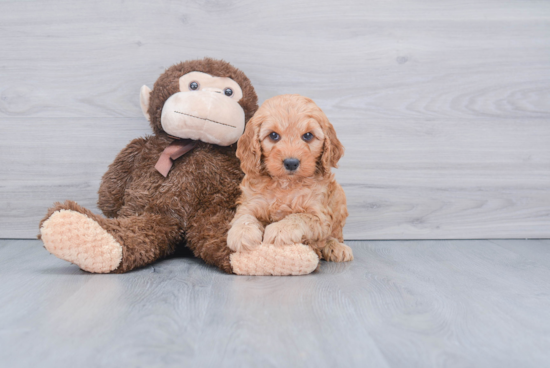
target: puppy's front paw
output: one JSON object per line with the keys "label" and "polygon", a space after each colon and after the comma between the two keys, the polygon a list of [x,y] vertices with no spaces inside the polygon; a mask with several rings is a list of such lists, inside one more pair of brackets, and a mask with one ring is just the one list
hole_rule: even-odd
{"label": "puppy's front paw", "polygon": [[352,249],[348,246],[335,240],[333,241],[329,241],[325,247],[321,251],[323,257],[326,261],[339,262],[347,262],[353,260],[353,254]]}
{"label": "puppy's front paw", "polygon": [[281,221],[270,224],[266,227],[264,235],[264,242],[269,244],[273,244],[278,246],[283,245],[288,245],[292,244],[301,243],[304,235],[303,231],[299,225],[289,222]]}
{"label": "puppy's front paw", "polygon": [[231,228],[228,233],[227,244],[229,248],[236,252],[251,250],[258,246],[262,243],[262,231],[256,224],[243,223],[239,224],[234,224]]}

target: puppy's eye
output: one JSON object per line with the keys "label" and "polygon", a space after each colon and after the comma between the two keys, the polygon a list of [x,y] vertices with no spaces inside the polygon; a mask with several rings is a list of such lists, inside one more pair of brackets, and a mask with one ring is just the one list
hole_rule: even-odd
{"label": "puppy's eye", "polygon": [[224,90],[224,94],[229,97],[233,95],[233,90],[231,88],[227,88]]}
{"label": "puppy's eye", "polygon": [[303,140],[307,142],[311,141],[314,137],[314,135],[310,132],[306,132],[308,133],[305,133],[302,137]]}
{"label": "puppy's eye", "polygon": [[273,132],[269,134],[269,138],[273,141],[276,142],[280,140],[280,135],[278,133],[274,132]]}
{"label": "puppy's eye", "polygon": [[199,83],[194,81],[189,84],[189,89],[192,90],[197,90],[199,87]]}

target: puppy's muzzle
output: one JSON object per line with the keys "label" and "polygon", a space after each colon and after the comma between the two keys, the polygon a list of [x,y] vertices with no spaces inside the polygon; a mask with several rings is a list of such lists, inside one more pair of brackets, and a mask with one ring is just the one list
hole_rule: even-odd
{"label": "puppy's muzzle", "polygon": [[286,170],[291,171],[291,172],[296,171],[300,164],[300,160],[299,160],[295,158],[288,158],[282,161]]}

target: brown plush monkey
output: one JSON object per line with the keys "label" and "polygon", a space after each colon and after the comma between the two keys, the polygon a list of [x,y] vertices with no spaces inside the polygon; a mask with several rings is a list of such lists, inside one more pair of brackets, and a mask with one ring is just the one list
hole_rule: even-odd
{"label": "brown plush monkey", "polygon": [[258,108],[256,93],[246,75],[226,62],[206,58],[181,63],[170,67],[159,77],[152,90],[143,85],[141,92],[141,104],[143,112],[150,122],[154,135],[136,139],[120,152],[103,177],[99,192],[98,206],[107,217],[97,215],[73,202],[56,203],[40,223],[40,237],[49,252],[90,272],[99,273],[121,273],[149,264],[174,252],[178,246],[188,246],[196,256],[228,273],[270,275],[310,274],[317,266],[318,258],[310,248],[300,244],[283,247],[263,245],[251,252],[234,253],[226,245],[227,232],[236,209],[236,200],[240,194],[239,185],[243,177],[239,161],[235,156],[236,142],[242,134],[246,123]]}

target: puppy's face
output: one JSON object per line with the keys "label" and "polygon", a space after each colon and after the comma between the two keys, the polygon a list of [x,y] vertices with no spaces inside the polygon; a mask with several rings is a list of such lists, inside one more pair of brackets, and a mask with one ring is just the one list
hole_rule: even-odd
{"label": "puppy's face", "polygon": [[269,99],[263,104],[247,126],[245,133],[239,142],[237,156],[241,159],[243,171],[248,174],[258,173],[265,170],[271,177],[286,178],[295,178],[310,177],[319,172],[330,172],[330,166],[335,167],[338,160],[343,153],[343,148],[337,138],[333,128],[326,116],[318,106],[310,99],[299,95],[282,95]]}
{"label": "puppy's face", "polygon": [[265,167],[271,176],[280,177],[290,176],[299,177],[309,177],[315,174],[317,163],[322,153],[325,136],[319,123],[308,111],[318,107],[289,104],[285,108],[273,109],[272,105],[267,112],[267,116],[260,129],[259,135]]}

